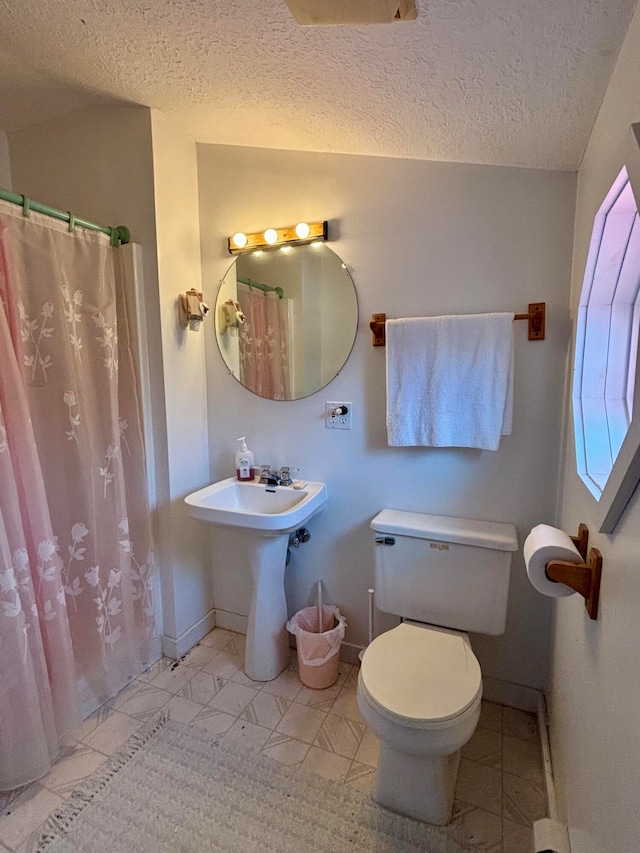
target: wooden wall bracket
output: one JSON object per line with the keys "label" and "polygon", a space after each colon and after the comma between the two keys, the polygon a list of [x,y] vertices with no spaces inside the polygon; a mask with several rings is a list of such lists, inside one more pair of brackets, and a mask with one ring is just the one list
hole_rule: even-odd
{"label": "wooden wall bracket", "polygon": [[178,297],[178,315],[180,327],[184,329],[189,328],[196,331],[209,310],[209,308],[203,301],[203,293],[194,288],[192,288],[184,293],[180,293]]}
{"label": "wooden wall bracket", "polygon": [[370,327],[373,333],[373,347],[386,346],[386,337],[385,332],[386,314],[384,313],[377,313],[372,315],[372,318],[370,323]]}
{"label": "wooden wall bracket", "polygon": [[528,314],[514,314],[514,320],[528,320],[528,341],[545,340],[546,307],[546,303],[542,302],[540,303],[528,303]]}
{"label": "wooden wall bracket", "polygon": [[586,561],[587,557],[588,544],[589,532],[587,527],[584,523],[580,523],[578,533],[579,535],[570,537],[573,543],[581,555],[582,559]]}
{"label": "wooden wall bracket", "polygon": [[585,598],[585,604],[589,617],[594,621],[597,617],[602,567],[602,557],[598,549],[591,547],[586,563],[578,564],[557,560],[551,560],[546,565],[546,575],[550,580],[563,583],[573,589]]}

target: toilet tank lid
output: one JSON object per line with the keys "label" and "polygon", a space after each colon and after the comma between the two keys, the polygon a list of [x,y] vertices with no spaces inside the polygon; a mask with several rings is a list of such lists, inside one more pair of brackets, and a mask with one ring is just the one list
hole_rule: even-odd
{"label": "toilet tank lid", "polygon": [[508,523],[483,521],[470,519],[384,509],[371,521],[371,529],[377,533],[402,535],[412,537],[473,546],[503,551],[515,551],[519,548],[515,525]]}

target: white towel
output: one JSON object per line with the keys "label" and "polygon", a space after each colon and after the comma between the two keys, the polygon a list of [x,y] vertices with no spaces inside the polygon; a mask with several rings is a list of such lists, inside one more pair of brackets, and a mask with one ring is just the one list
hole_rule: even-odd
{"label": "white towel", "polygon": [[513,391],[513,313],[480,314],[388,320],[386,324],[387,416],[388,442],[390,446],[455,446],[497,450],[501,434],[511,434]]}

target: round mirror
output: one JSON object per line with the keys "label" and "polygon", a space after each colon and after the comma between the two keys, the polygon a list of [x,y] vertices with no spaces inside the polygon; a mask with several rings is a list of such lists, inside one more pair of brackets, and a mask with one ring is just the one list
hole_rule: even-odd
{"label": "round mirror", "polygon": [[230,371],[243,386],[257,395],[275,400],[293,400],[309,396],[322,388],[340,372],[351,351],[357,330],[358,314],[357,299],[353,282],[343,261],[323,242],[238,255],[221,282],[216,302],[215,315],[216,336],[221,355]]}

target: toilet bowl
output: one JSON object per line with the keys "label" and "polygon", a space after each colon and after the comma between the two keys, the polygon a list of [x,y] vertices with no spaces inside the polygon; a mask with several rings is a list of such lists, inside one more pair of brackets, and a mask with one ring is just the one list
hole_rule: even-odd
{"label": "toilet bowl", "polygon": [[357,698],[360,711],[367,724],[381,741],[381,750],[373,796],[379,804],[413,818],[439,825],[447,824],[451,818],[461,748],[471,738],[479,720],[482,688],[480,667],[465,633],[412,622],[404,622],[397,627],[377,637],[368,647],[364,655],[358,681]]}
{"label": "toilet bowl", "polygon": [[357,690],[358,704],[363,718],[382,742],[373,796],[378,803],[400,813],[430,823],[445,825],[451,818],[461,748],[471,737],[479,721],[482,686],[480,666],[471,648],[467,631],[498,637],[505,629],[512,553],[518,548],[516,530],[512,524],[384,509],[371,521],[375,548],[374,573],[375,603],[379,610],[402,618],[401,625],[376,637],[364,652]]}

